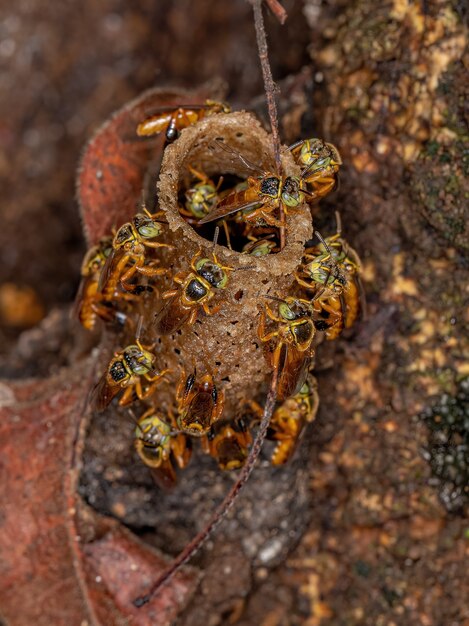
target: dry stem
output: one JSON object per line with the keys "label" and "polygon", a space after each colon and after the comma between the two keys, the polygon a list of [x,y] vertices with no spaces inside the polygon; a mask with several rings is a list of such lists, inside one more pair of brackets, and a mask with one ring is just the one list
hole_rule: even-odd
{"label": "dry stem", "polygon": [[262,11],[262,0],[249,0],[253,6],[257,45],[262,71],[270,121],[272,134],[275,161],[279,172],[281,167],[280,154],[280,141],[279,136],[277,108],[275,98],[276,86],[273,80],[268,55],[268,49]]}

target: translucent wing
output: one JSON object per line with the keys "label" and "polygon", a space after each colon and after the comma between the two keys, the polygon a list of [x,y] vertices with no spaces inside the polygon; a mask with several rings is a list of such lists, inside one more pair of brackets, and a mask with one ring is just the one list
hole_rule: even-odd
{"label": "translucent wing", "polygon": [[282,401],[295,394],[298,393],[306,380],[312,359],[308,352],[301,352],[296,348],[287,344],[283,346],[279,367],[278,396],[278,400]]}
{"label": "translucent wing", "polygon": [[170,106],[157,107],[145,109],[145,116],[148,118],[155,116],[161,115],[167,113],[173,113],[179,109],[188,110],[194,110],[196,111],[205,109],[206,110],[211,108],[211,106],[206,104],[181,104],[179,105],[175,104]]}
{"label": "translucent wing", "polygon": [[231,214],[254,207],[260,204],[264,203],[258,199],[256,200],[239,204],[234,204],[223,206],[216,208],[212,211],[205,217],[198,222],[198,224],[203,224],[211,222],[215,220],[223,218]]}
{"label": "translucent wing", "polygon": [[71,319],[80,319],[80,313],[83,302],[85,296],[86,286],[89,279],[86,277],[82,277],[75,298],[70,314]]}
{"label": "translucent wing", "polygon": [[118,385],[112,386],[107,383],[107,372],[100,379],[93,389],[90,391],[89,402],[92,408],[93,409],[99,412],[103,411],[111,402],[121,389]]}
{"label": "translucent wing", "polygon": [[164,335],[168,335],[173,333],[180,329],[190,317],[191,311],[188,307],[183,307],[180,303],[180,297],[179,293],[170,299],[156,315],[155,320],[155,326],[158,334]]}
{"label": "translucent wing", "polygon": [[98,291],[103,292],[114,273],[116,269],[118,264],[123,257],[125,252],[122,248],[118,250],[113,249],[111,253],[108,257],[101,272],[101,273],[98,285]]}
{"label": "translucent wing", "polygon": [[238,160],[247,168],[254,172],[258,175],[264,176],[267,172],[265,170],[242,155],[239,151],[232,147],[228,145],[219,139],[215,139],[209,144],[209,148],[220,148],[231,155],[233,157]]}

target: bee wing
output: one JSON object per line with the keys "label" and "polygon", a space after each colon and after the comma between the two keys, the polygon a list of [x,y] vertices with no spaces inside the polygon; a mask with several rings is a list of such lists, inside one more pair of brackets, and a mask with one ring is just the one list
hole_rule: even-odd
{"label": "bee wing", "polygon": [[158,468],[150,468],[151,474],[153,479],[157,486],[162,489],[167,491],[174,487],[177,481],[177,477],[174,469],[170,460],[167,460],[162,462],[161,466]]}
{"label": "bee wing", "polygon": [[359,298],[361,314],[362,319],[365,320],[367,319],[367,310],[366,295],[365,290],[363,284],[359,275],[356,275],[355,279],[357,284],[358,294],[359,292]]}
{"label": "bee wing", "polygon": [[301,352],[293,346],[285,345],[283,352],[283,360],[281,360],[278,388],[278,400],[282,401],[299,392],[306,380],[308,374],[308,370],[312,359],[308,351]]}
{"label": "bee wing", "polygon": [[158,116],[166,113],[170,114],[175,112],[180,109],[187,110],[197,110],[208,109],[211,107],[206,104],[176,104],[172,105],[157,107],[149,107],[145,109],[144,114],[147,119],[154,116]]}
{"label": "bee wing", "polygon": [[87,402],[91,405],[92,409],[101,412],[108,406],[120,390],[119,385],[110,386],[107,381],[107,377],[105,373],[91,391]]}
{"label": "bee wing", "polygon": [[99,280],[98,285],[98,292],[103,292],[117,265],[119,261],[124,255],[124,249],[117,250],[113,249],[106,261],[102,269]]}
{"label": "bee wing", "polygon": [[203,224],[208,223],[215,220],[220,219],[234,213],[251,208],[262,203],[258,198],[256,200],[239,204],[234,204],[223,206],[216,208],[212,211],[205,217],[203,219],[199,220],[198,224]]}
{"label": "bee wing", "polygon": [[80,319],[80,312],[85,292],[88,277],[82,277],[75,297],[73,305],[70,312],[70,317],[73,319]]}
{"label": "bee wing", "polygon": [[245,167],[254,172],[258,175],[265,175],[266,171],[245,157],[238,151],[232,147],[226,144],[222,140],[216,139],[209,143],[209,148],[214,147],[221,148],[242,163]]}
{"label": "bee wing", "polygon": [[168,300],[168,301],[156,315],[155,318],[155,324],[157,332],[162,335],[168,335],[173,333],[182,327],[189,317],[191,312],[187,307],[182,307],[179,301],[180,296],[177,294]]}

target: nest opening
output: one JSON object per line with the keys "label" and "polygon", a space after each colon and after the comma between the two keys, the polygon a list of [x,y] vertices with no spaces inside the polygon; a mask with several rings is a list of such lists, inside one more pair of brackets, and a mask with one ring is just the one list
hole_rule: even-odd
{"label": "nest opening", "polygon": [[[249,176],[259,176],[264,172],[272,172],[274,168],[271,156],[266,154],[260,142],[253,141],[251,137],[246,141],[244,132],[238,131],[228,138],[219,134],[213,138],[208,134],[202,134],[189,150],[181,164],[178,197],[181,217],[186,221],[196,234],[209,242],[213,242],[217,236],[217,243],[222,246],[235,252],[242,253],[252,240],[246,236],[246,224],[239,219],[239,212],[228,215],[226,220],[210,222],[202,225],[198,225],[198,218],[190,215],[191,209],[191,196],[200,186],[207,185],[214,189],[214,197],[207,202],[207,211],[214,209],[218,201],[238,189],[241,194],[243,185]],[[266,236],[269,240],[279,240],[278,229],[266,226],[258,228],[259,238]],[[238,202],[242,204],[242,197],[238,195]]]}
{"label": "nest opening", "polygon": [[[208,223],[204,231],[194,223],[199,219],[191,220],[192,215],[184,215],[185,192],[198,181],[195,170],[218,182],[218,177],[223,175],[226,185],[245,180],[250,176],[261,176],[263,172],[276,172],[271,137],[261,126],[258,120],[246,111],[228,114],[220,114],[208,117],[194,126],[184,129],[178,139],[165,150],[158,187],[161,208],[165,209],[170,229],[178,239],[182,236],[187,243],[188,254],[201,250],[207,255],[213,248],[214,223]],[[304,247],[305,240],[311,237],[312,232],[310,210],[305,204],[288,213],[285,246],[279,251],[280,245],[275,247],[273,253],[257,256],[243,252],[242,247],[252,242],[246,237],[231,234],[231,250],[227,247],[223,224],[220,229],[218,243],[223,253],[220,260],[238,268],[251,267],[262,274],[277,277],[290,275],[299,263]],[[286,151],[282,153],[283,174],[294,177],[300,173],[290,152]],[[257,239],[268,237],[279,238],[279,229],[272,226],[257,230],[250,228],[250,233]],[[244,220],[238,220],[242,229]],[[250,163],[254,163],[256,169],[251,168]]]}

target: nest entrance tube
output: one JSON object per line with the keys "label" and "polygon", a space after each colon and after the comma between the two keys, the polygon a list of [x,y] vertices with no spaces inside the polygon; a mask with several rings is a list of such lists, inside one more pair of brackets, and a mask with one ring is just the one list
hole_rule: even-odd
{"label": "nest entrance tube", "polygon": [[[272,138],[261,126],[258,120],[250,114],[242,112],[238,113],[213,115],[194,126],[183,130],[179,139],[166,149],[161,172],[161,181],[170,170],[173,184],[177,185],[179,204],[184,204],[184,192],[197,182],[191,172],[191,167],[208,176],[216,186],[221,177],[223,178],[219,191],[222,192],[251,176],[260,177],[264,171],[277,175],[272,149]],[[212,243],[216,222],[210,222],[203,226],[193,228],[180,214],[173,193],[168,205],[164,192],[165,186],[162,182],[159,187],[161,207],[168,212],[168,218],[172,228],[181,227],[185,233],[195,232],[195,236]],[[249,240],[240,234],[244,229],[242,223],[235,224],[233,213],[228,220],[233,237],[231,244],[233,251],[240,252]],[[298,176],[300,171],[289,152],[285,151],[282,156],[283,171],[279,174]],[[295,229],[295,238],[299,224],[292,214],[289,230]],[[226,238],[221,228],[219,242],[226,247]],[[294,213],[304,213],[308,209],[299,207]],[[292,238],[287,231],[287,247]],[[248,162],[252,163],[256,169],[250,168]]]}
{"label": "nest entrance tube", "polygon": [[[189,165],[206,173],[210,176],[229,175],[243,179],[253,174],[247,166],[217,145],[216,140],[221,140],[252,162],[271,172],[275,172],[271,137],[254,117],[245,112],[209,116],[196,125],[183,130],[180,137],[165,150],[158,187],[159,206],[165,212],[168,223],[168,242],[176,248],[171,255],[171,272],[189,272],[192,257],[199,252],[204,257],[210,257],[214,250],[221,265],[232,267],[226,288],[218,290],[211,303],[218,309],[211,317],[200,311],[194,325],[184,325],[178,334],[161,337],[161,352],[166,358],[166,367],[176,370],[193,371],[195,362],[200,371],[210,370],[226,397],[223,421],[240,417],[247,400],[263,399],[272,373],[263,350],[263,346],[258,337],[259,314],[271,294],[283,298],[293,294],[296,289],[294,274],[301,262],[305,244],[312,236],[312,223],[309,207],[305,204],[288,214],[286,244],[281,252],[263,257],[253,257],[217,244],[214,249],[212,241],[200,236],[193,227],[184,220],[179,211],[179,194],[188,182]],[[283,175],[298,175],[299,171],[289,151],[283,154]]]}

